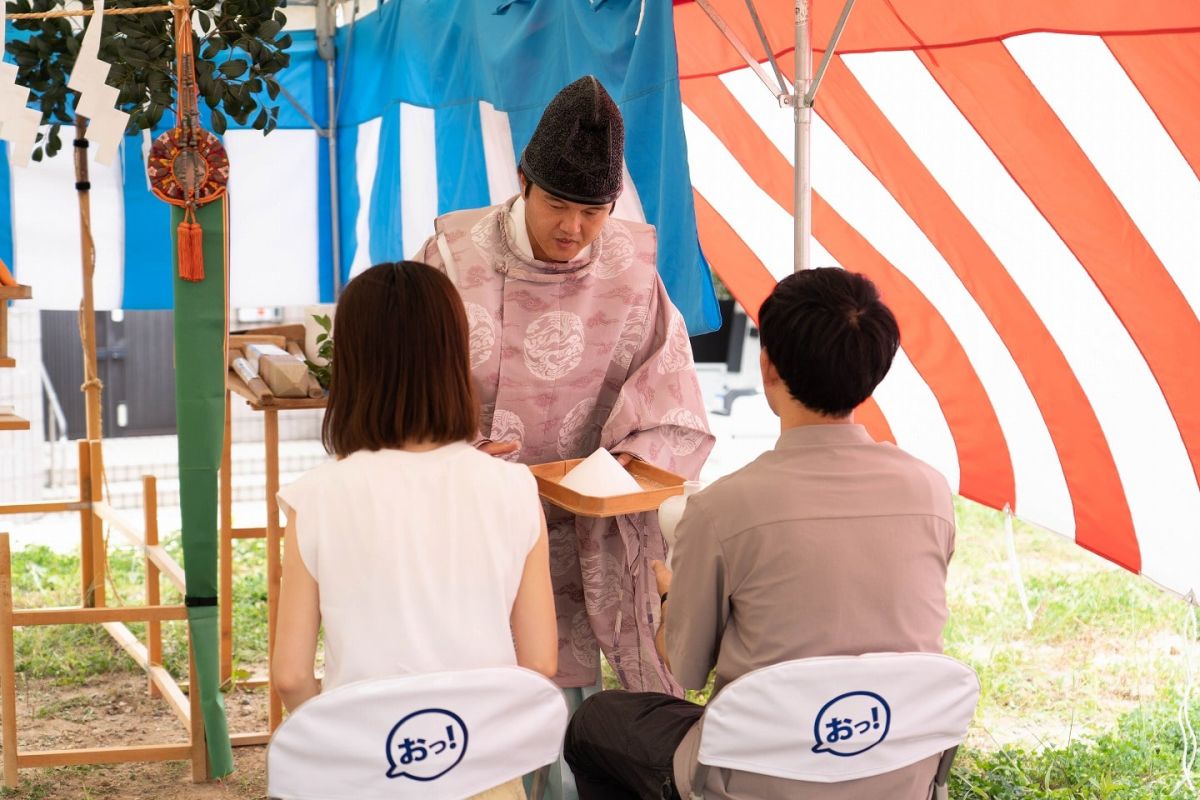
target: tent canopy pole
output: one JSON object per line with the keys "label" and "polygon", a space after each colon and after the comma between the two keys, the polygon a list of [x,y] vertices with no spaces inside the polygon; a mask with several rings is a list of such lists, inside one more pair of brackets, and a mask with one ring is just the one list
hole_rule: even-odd
{"label": "tent canopy pole", "polygon": [[[696,4],[707,14],[717,29],[729,42],[735,50],[755,73],[781,104],[785,104],[785,99],[788,95],[788,87],[782,85],[778,87],[774,85],[771,78],[763,67],[737,35],[728,26],[724,20],[708,0],[695,0]],[[766,52],[771,56],[771,49],[765,37],[765,33],[760,30],[760,34],[763,38],[763,45]]]}
{"label": "tent canopy pole", "polygon": [[837,22],[820,64],[817,69],[808,91],[804,97],[804,105],[812,106],[830,61],[835,54],[837,47],[854,4],[856,0],[847,0]]}
{"label": "tent canopy pole", "polygon": [[794,0],[795,25],[794,80],[790,92],[752,0],[745,1],[767,56],[779,81],[779,89],[774,86],[767,72],[746,46],[728,26],[708,0],[695,0],[697,5],[707,14],[717,28],[784,107],[792,106],[794,118],[794,214],[794,271],[811,268],[811,110],[818,89],[843,32],[855,0],[846,0],[815,77],[812,66],[811,27],[808,0]]}
{"label": "tent canopy pole", "polygon": [[328,127],[324,132],[328,149],[330,190],[333,296],[335,301],[340,295],[342,287],[342,270],[338,149],[336,69],[336,4],[331,0],[317,0],[317,31],[318,55],[326,64],[326,80]]}
{"label": "tent canopy pole", "polygon": [[795,0],[794,94],[790,97],[794,116],[794,272],[811,267],[810,245],[811,229],[811,183],[810,162],[811,140],[811,105],[806,102],[812,73],[810,26],[808,0]]}

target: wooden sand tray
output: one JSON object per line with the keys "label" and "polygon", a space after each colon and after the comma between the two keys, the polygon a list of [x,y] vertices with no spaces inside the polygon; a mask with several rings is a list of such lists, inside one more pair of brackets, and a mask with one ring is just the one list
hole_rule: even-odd
{"label": "wooden sand tray", "polygon": [[608,517],[656,510],[669,497],[683,494],[685,478],[651,464],[634,459],[626,468],[644,491],[636,493],[605,497],[585,495],[565,487],[560,482],[565,475],[584,459],[573,459],[529,466],[536,479],[540,496],[554,505],[583,516],[596,517]]}

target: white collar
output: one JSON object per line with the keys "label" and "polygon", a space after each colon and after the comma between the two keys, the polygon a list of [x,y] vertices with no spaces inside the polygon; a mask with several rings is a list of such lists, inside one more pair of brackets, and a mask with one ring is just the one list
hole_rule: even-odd
{"label": "white collar", "polygon": [[[530,260],[536,260],[529,236],[526,221],[526,207],[524,196],[519,194],[510,207],[508,214],[512,224],[510,229],[512,244],[519,254]],[[591,255],[591,245],[584,247],[572,261],[587,260]]]}

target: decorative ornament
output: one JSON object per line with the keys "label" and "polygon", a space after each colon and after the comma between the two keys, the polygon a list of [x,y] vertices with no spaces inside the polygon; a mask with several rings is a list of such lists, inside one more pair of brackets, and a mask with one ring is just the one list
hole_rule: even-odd
{"label": "decorative ornament", "polygon": [[225,193],[229,175],[228,155],[218,137],[200,126],[195,78],[190,7],[176,12],[178,110],[176,126],[154,140],[148,161],[148,171],[152,192],[165,202],[185,208],[184,220],[179,225],[177,238],[181,279],[197,282],[204,280],[203,245],[203,231],[196,219],[195,210],[217,199]]}

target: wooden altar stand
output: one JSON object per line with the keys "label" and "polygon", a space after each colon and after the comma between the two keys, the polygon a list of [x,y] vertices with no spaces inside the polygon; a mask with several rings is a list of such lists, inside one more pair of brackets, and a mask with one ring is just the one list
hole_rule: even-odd
{"label": "wooden altar stand", "polygon": [[[268,731],[258,734],[244,734],[234,738],[235,745],[264,744],[282,720],[282,703],[270,680],[270,666],[274,645],[282,562],[281,558],[282,528],[279,519],[279,412],[292,410],[323,409],[326,405],[326,398],[302,398],[260,397],[230,368],[226,374],[225,425],[219,489],[220,500],[219,577],[220,661],[222,682],[232,680],[233,606],[233,540],[266,538],[268,622],[268,677],[238,682],[248,688],[267,687],[269,694]],[[262,413],[264,422],[264,456],[266,472],[265,501],[266,527],[234,528],[232,522],[232,399],[235,395],[244,400],[253,411]],[[255,329],[247,338],[286,336],[292,343],[297,330],[302,337],[302,325]]]}

